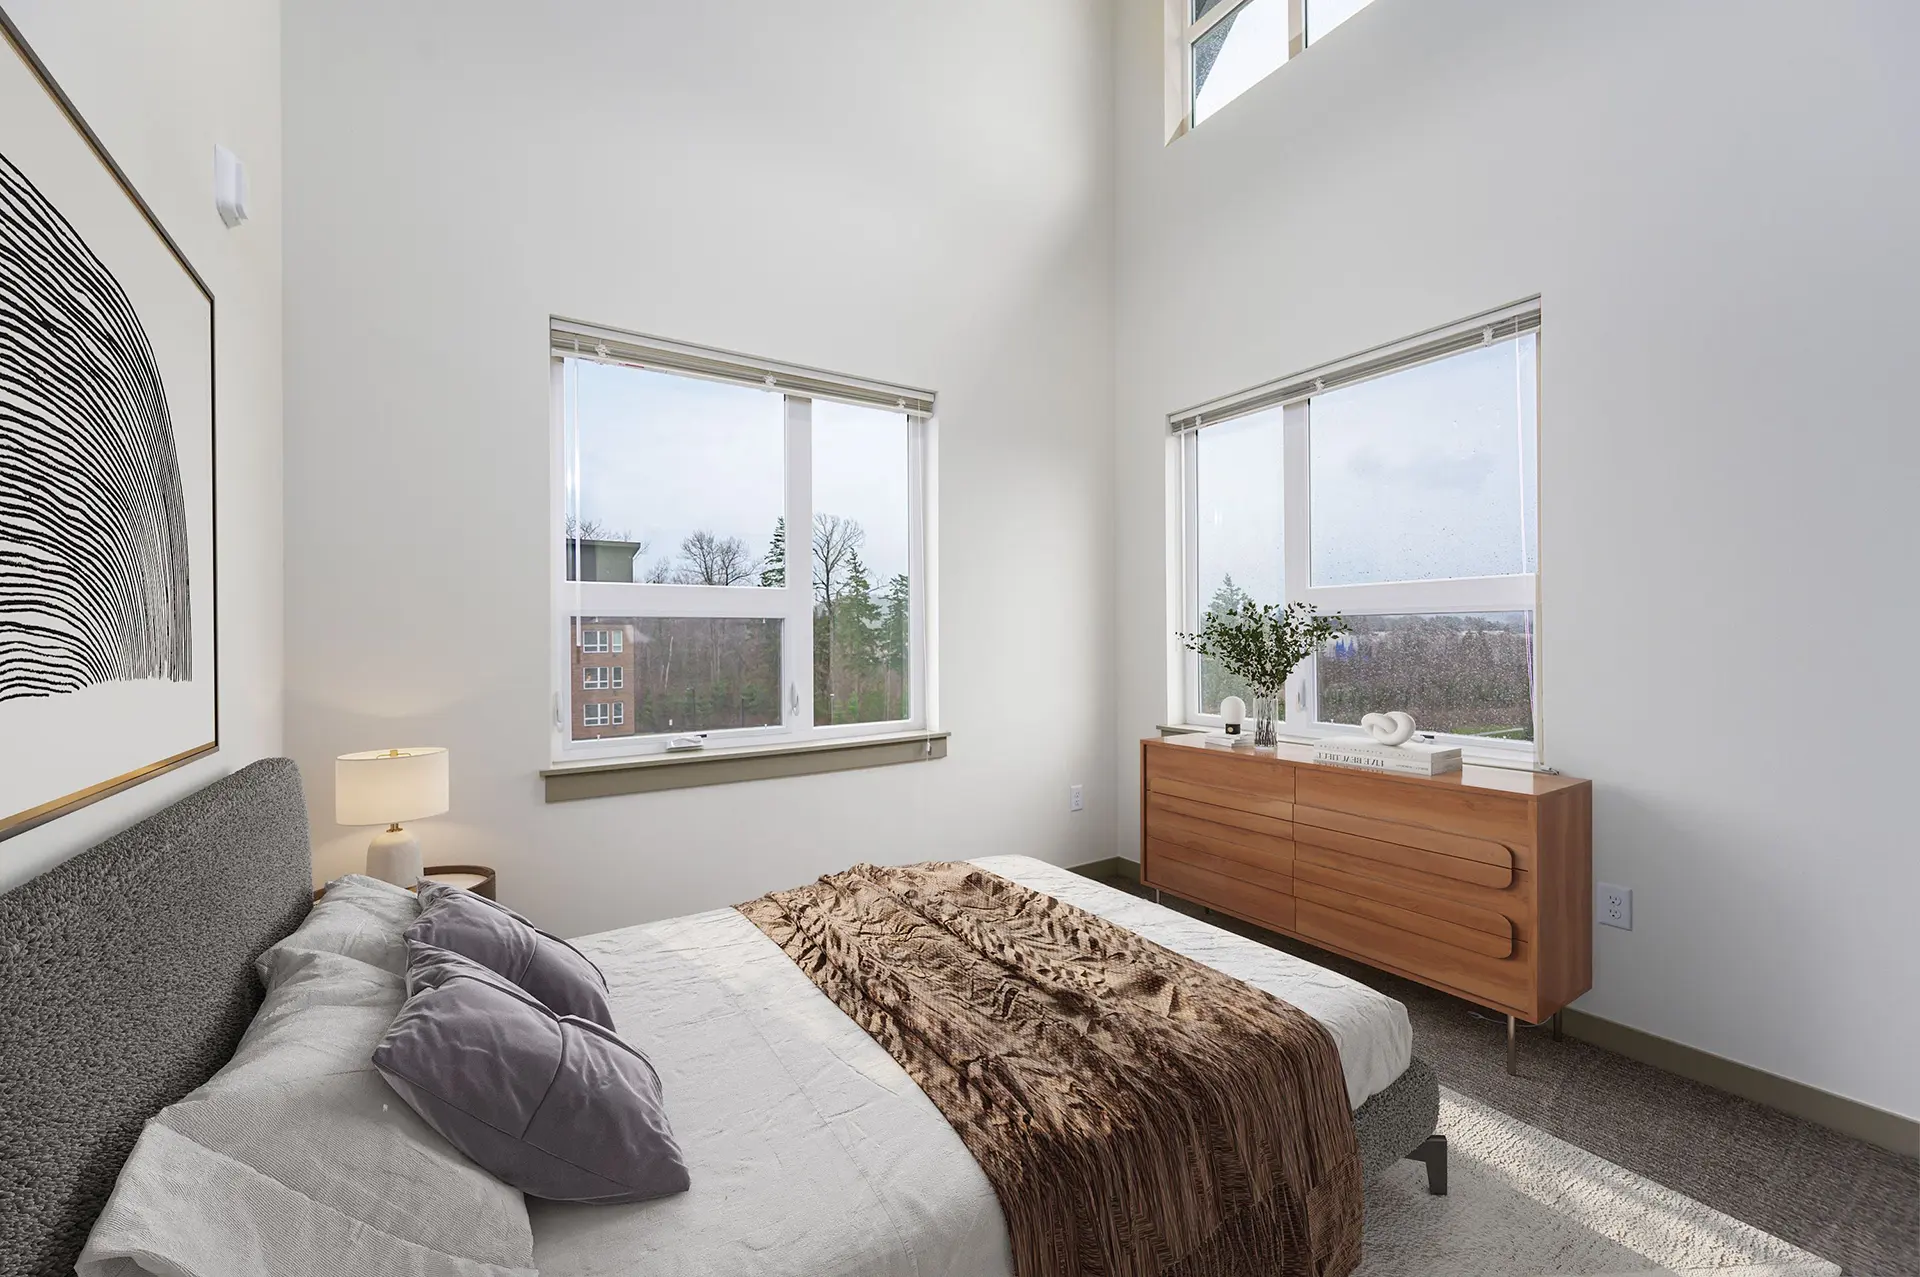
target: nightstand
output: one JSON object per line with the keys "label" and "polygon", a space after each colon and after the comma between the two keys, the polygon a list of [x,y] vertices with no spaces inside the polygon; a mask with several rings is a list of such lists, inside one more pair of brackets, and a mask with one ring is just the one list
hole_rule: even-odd
{"label": "nightstand", "polygon": [[422,877],[430,881],[467,889],[489,900],[496,900],[496,871],[490,867],[471,865],[442,865],[425,867]]}

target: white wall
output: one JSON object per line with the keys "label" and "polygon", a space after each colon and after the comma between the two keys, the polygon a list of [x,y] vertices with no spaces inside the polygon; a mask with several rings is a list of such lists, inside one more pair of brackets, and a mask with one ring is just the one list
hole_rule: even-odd
{"label": "white wall", "polygon": [[[498,0],[350,0],[285,8],[289,192],[287,341],[288,737],[315,809],[317,873],[359,868],[370,832],[330,824],[333,755],[402,742],[451,746],[454,811],[417,827],[429,858],[498,866],[503,897],[564,934],[728,904],[856,862],[1022,851],[1067,864],[1109,856],[1114,817],[1111,511],[1111,22],[1103,0],[926,5],[713,3],[529,5]],[[545,806],[538,777],[548,749],[548,425],[546,325],[551,314],[933,388],[940,392],[940,697],[952,755],[933,764]],[[1071,782],[1086,784],[1087,811],[1068,815]]]}
{"label": "white wall", "polygon": [[[5,890],[223,774],[280,750],[282,725],[281,348],[280,14],[273,0],[198,0],[193,4],[144,0],[7,0],[6,11],[216,295],[218,638],[221,748],[217,754],[0,843],[0,890]],[[217,142],[235,151],[250,168],[253,218],[230,232],[214,211],[211,156]]]}
{"label": "white wall", "polygon": [[1912,407],[1920,98],[1908,56],[1920,38],[1920,9],[1891,1],[1813,6],[1800,1],[1380,0],[1172,147],[1161,141],[1160,0],[1123,0],[1117,40],[1117,308],[1119,719],[1119,842],[1136,847],[1137,740],[1165,713],[1164,413],[1536,292],[1544,298],[1541,494],[1543,714],[1550,762],[1596,783],[1596,877],[1635,888],[1635,931],[1598,930],[1589,1012],[1901,1113],[1920,1117],[1920,1011],[1913,926],[1920,881],[1903,738],[1916,713],[1913,490],[1920,463]]}

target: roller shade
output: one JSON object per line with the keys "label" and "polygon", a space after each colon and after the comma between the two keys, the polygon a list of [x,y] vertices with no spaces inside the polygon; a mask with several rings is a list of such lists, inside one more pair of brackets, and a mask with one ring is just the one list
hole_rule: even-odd
{"label": "roller shade", "polygon": [[1177,435],[1219,421],[1291,403],[1421,364],[1538,330],[1542,321],[1538,297],[1460,322],[1178,412],[1169,416],[1170,430]]}
{"label": "roller shade", "polygon": [[590,359],[754,387],[802,397],[824,399],[900,412],[923,417],[933,415],[935,396],[931,391],[882,383],[625,333],[557,318],[551,321],[552,354],[556,357]]}

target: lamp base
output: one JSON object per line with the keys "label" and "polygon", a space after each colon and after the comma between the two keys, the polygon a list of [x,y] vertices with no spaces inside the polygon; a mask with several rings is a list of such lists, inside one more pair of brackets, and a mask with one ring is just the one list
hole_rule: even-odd
{"label": "lamp base", "polygon": [[413,887],[423,874],[423,862],[420,844],[414,835],[396,824],[375,837],[369,845],[366,871],[368,875],[404,887]]}

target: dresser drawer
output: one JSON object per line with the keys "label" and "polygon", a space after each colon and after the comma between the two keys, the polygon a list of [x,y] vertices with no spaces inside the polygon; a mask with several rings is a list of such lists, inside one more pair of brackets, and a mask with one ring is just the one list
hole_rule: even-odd
{"label": "dresser drawer", "polygon": [[1209,906],[1276,930],[1291,930],[1295,918],[1293,897],[1280,891],[1161,854],[1150,843],[1147,848],[1146,879],[1149,886],[1165,889],[1184,899]]}
{"label": "dresser drawer", "polygon": [[1415,978],[1530,1017],[1534,1001],[1533,977],[1529,951],[1525,945],[1516,945],[1513,956],[1499,959],[1377,921],[1347,913],[1303,898],[1296,902],[1294,933],[1303,938]]}
{"label": "dresser drawer", "polygon": [[1422,895],[1387,882],[1310,865],[1300,865],[1290,887],[1297,900],[1314,903],[1488,957],[1505,958],[1514,954],[1516,934],[1514,922],[1501,913],[1456,901]]}
{"label": "dresser drawer", "polygon": [[1494,888],[1442,877],[1378,860],[1366,859],[1306,843],[1296,844],[1291,872],[1296,879],[1408,909],[1416,909],[1464,926],[1473,926],[1496,935],[1510,935],[1518,942],[1530,942],[1534,935],[1534,884],[1531,874],[1516,874],[1508,888]]}
{"label": "dresser drawer", "polygon": [[1151,860],[1156,864],[1177,862],[1287,895],[1293,894],[1293,878],[1286,868],[1279,868],[1221,856],[1208,851],[1166,842],[1150,836],[1147,846]]}
{"label": "dresser drawer", "polygon": [[1145,771],[1147,791],[1285,820],[1290,816],[1293,794],[1293,770],[1266,760],[1241,758],[1221,749],[1204,753],[1149,748],[1146,752]]}
{"label": "dresser drawer", "polygon": [[1327,768],[1300,768],[1295,776],[1293,798],[1298,806],[1362,815],[1385,821],[1488,840],[1521,852],[1519,868],[1532,868],[1530,850],[1534,841],[1532,805],[1522,798],[1487,791],[1451,787],[1444,783],[1398,781],[1364,774],[1346,775]]}
{"label": "dresser drawer", "polygon": [[1321,847],[1335,863],[1342,856],[1357,862],[1377,862],[1497,891],[1513,885],[1517,861],[1512,849],[1498,842],[1301,805],[1296,807],[1289,831],[1296,844]]}
{"label": "dresser drawer", "polygon": [[1208,820],[1186,812],[1170,810],[1150,804],[1147,811],[1146,836],[1167,845],[1184,848],[1235,861],[1282,876],[1290,875],[1295,849],[1291,839]]}
{"label": "dresser drawer", "polygon": [[1291,839],[1294,824],[1289,820],[1251,811],[1199,802],[1165,793],[1149,792],[1146,805],[1148,826],[1161,814],[1171,813],[1217,825],[1282,839]]}

